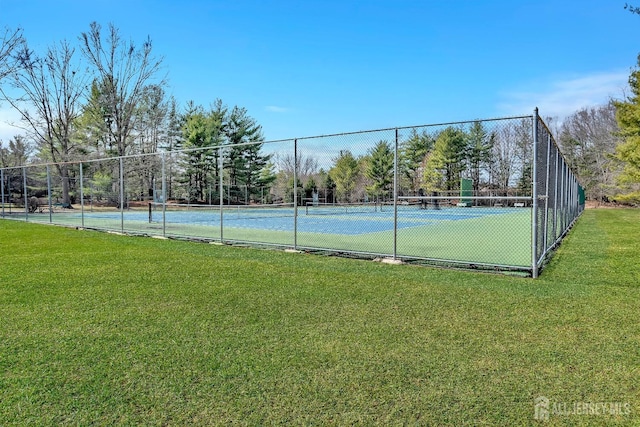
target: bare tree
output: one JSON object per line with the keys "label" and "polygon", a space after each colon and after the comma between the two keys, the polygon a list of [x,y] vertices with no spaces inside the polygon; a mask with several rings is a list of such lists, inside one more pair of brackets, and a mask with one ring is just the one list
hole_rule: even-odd
{"label": "bare tree", "polygon": [[81,113],[81,103],[86,87],[87,73],[80,69],[81,65],[74,58],[75,49],[64,41],[47,49],[46,55],[41,57],[31,51],[25,42],[21,44],[16,57],[17,65],[10,76],[11,86],[18,91],[17,97],[0,88],[0,94],[21,116],[22,127],[32,136],[41,151],[46,153],[55,164],[62,181],[62,203],[70,204],[68,164],[64,163],[70,161],[79,146],[73,141],[74,123]]}
{"label": "bare tree", "polygon": [[297,169],[298,179],[306,180],[309,177],[317,173],[319,169],[317,159],[311,156],[305,156],[302,152],[298,151],[296,159],[292,153],[286,153],[282,155],[276,155],[275,159],[278,170],[284,172],[289,177],[293,177],[294,168],[297,164]]}
{"label": "bare tree", "polygon": [[15,65],[12,54],[24,41],[22,35],[22,30],[18,28],[19,29],[12,30],[6,27],[0,37],[0,80],[9,75],[13,72]]}
{"label": "bare tree", "polygon": [[275,167],[277,171],[275,183],[273,187],[275,195],[277,199],[292,201],[292,196],[294,189],[294,171],[297,165],[297,183],[298,187],[302,187],[305,182],[311,177],[317,177],[319,171],[318,160],[310,155],[307,156],[298,150],[296,157],[290,152],[276,154],[274,157]]}
{"label": "bare tree", "polygon": [[[166,139],[168,106],[165,97],[164,88],[154,85],[145,86],[144,93],[136,110],[135,128],[137,152],[147,154],[158,152],[160,143]],[[142,156],[131,159],[133,163],[132,179],[140,181],[139,193],[150,191],[149,196],[153,196],[154,182],[161,168],[159,157],[155,156]]]}
{"label": "bare tree", "polygon": [[167,128],[168,105],[163,88],[155,85],[150,85],[145,88],[138,107],[136,123],[137,133],[139,137],[140,153],[154,153],[158,151],[160,143],[166,139]]}
{"label": "bare tree", "polygon": [[579,179],[584,186],[588,197],[601,201],[605,200],[607,196],[615,193],[615,179],[620,170],[619,166],[614,157],[616,147],[620,141],[618,136],[619,130],[615,117],[616,109],[612,102],[608,104],[596,107],[587,107],[577,111],[567,118],[561,125],[559,143],[561,150]]}
{"label": "bare tree", "polygon": [[[138,49],[132,41],[127,42],[121,38],[118,30],[113,24],[109,25],[105,35],[103,35],[101,26],[94,21],[90,26],[90,31],[81,34],[82,50],[99,78],[97,83],[102,95],[101,102],[104,112],[104,118],[108,125],[108,132],[117,149],[117,154],[121,156],[127,154],[128,149],[132,142],[132,135],[135,129],[135,120],[136,110],[147,93],[145,88],[153,82],[161,67],[162,59],[157,59],[152,56],[152,44],[149,38]],[[164,78],[154,84],[160,88],[165,85]]]}
{"label": "bare tree", "polygon": [[492,154],[489,169],[492,186],[500,191],[504,191],[506,196],[506,191],[513,182],[513,178],[517,172],[519,162],[518,159],[519,146],[518,148],[519,132],[518,127],[510,124],[501,128],[496,132],[494,142],[492,148]]}

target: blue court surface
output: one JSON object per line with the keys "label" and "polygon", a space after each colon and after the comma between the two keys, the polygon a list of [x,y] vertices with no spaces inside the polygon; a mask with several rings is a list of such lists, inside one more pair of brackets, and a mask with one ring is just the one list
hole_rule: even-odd
{"label": "blue court surface", "polygon": [[[330,209],[306,212],[305,208],[298,208],[297,225],[298,232],[351,235],[360,235],[394,230],[394,215],[392,206],[382,211],[362,211],[348,212],[337,209]],[[399,207],[397,229],[404,229],[439,224],[449,221],[456,221],[507,214],[522,210],[522,208],[474,208],[454,207],[435,210]],[[222,218],[224,228],[252,229],[290,232],[294,230],[294,208],[274,209],[265,208],[255,209],[231,208],[224,210]],[[167,224],[179,224],[220,228],[221,215],[219,210],[196,209],[196,210],[165,211],[164,218]],[[85,219],[112,221],[120,220],[122,214],[118,212],[84,212]],[[149,212],[128,210],[123,213],[124,222],[149,223]],[[163,224],[163,212],[157,210],[152,213],[151,222],[155,224]],[[81,214],[73,214],[79,218]]]}

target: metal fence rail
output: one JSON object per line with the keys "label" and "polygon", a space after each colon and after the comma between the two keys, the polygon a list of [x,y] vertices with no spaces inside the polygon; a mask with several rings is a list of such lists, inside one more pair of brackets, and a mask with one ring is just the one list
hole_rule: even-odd
{"label": "metal fence rail", "polygon": [[[226,144],[198,149],[81,160],[67,163],[35,164],[0,168],[0,218],[130,233],[279,247],[366,257],[383,257],[439,265],[525,272],[535,277],[582,211],[584,202],[578,183],[537,111],[531,116],[416,126],[234,145]],[[259,168],[251,169],[251,162],[261,162]]]}

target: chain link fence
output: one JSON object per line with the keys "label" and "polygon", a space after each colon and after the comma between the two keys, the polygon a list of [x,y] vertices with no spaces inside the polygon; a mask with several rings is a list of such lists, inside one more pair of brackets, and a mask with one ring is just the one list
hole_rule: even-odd
{"label": "chain link fence", "polygon": [[536,112],[532,116],[427,125],[266,142],[213,146],[204,148],[53,164],[0,168],[0,216],[4,218],[126,233],[275,247],[368,258],[389,258],[410,262],[457,267],[522,272],[535,277],[583,209],[585,197],[548,129]]}

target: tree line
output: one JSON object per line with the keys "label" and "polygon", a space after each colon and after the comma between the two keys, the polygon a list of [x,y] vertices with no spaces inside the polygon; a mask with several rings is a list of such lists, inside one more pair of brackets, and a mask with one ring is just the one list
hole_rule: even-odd
{"label": "tree line", "polygon": [[[275,178],[269,163],[270,156],[262,153],[263,130],[244,108],[236,106],[230,108],[217,99],[208,110],[189,102],[185,108],[179,108],[175,99],[167,96],[167,80],[162,74],[162,58],[155,55],[150,38],[138,44],[125,39],[113,24],[105,28],[95,22],[72,43],[65,40],[51,45],[43,52],[36,52],[30,48],[21,30],[5,30],[0,41],[0,98],[20,114],[18,125],[25,134],[16,136],[5,145],[0,141],[0,166],[7,167],[35,163],[53,163],[61,183],[61,200],[69,205],[77,188],[77,173],[68,162],[113,157],[141,155],[127,177],[139,187],[132,193],[150,193],[159,172],[156,158],[144,154],[185,149],[185,155],[172,161],[169,191],[191,201],[202,201],[211,196],[207,189],[221,174],[233,189],[225,194],[239,201],[238,188],[242,186],[245,195],[255,195],[257,188],[271,183]],[[117,177],[118,169],[105,163],[101,169],[92,173],[102,180]],[[218,146],[233,144],[248,144],[230,147],[223,164],[218,165]],[[202,151],[189,150],[195,148],[207,148]]]}
{"label": "tree line", "polygon": [[[532,174],[532,135],[530,120],[508,121],[489,130],[484,122],[474,122],[467,126],[450,126],[430,133],[414,131],[406,140],[400,142],[398,154],[399,189],[400,195],[430,194],[434,192],[454,194],[460,190],[460,178],[471,179],[475,195],[485,191],[497,196],[508,193],[526,196],[531,194]],[[640,203],[640,119],[640,68],[632,72],[629,81],[631,95],[622,100],[612,100],[606,104],[582,108],[561,121],[556,117],[545,118],[560,150],[585,191],[588,199],[600,202],[615,202],[635,205]],[[380,141],[363,154],[355,156],[352,150],[341,150],[326,171],[316,167],[314,171],[301,174],[299,193],[309,198],[312,190],[320,189],[328,201],[355,201],[388,199],[392,198],[393,170],[393,147],[390,141]],[[289,183],[280,187],[292,189],[292,175],[279,172],[277,182]],[[298,159],[307,162],[311,159]]]}
{"label": "tree line", "polygon": [[[398,172],[397,180],[399,196],[429,196],[435,192],[441,195],[459,196],[461,179],[465,178],[471,181],[474,192],[490,191],[492,195],[506,195],[510,192],[520,191],[520,195],[530,194],[531,178],[531,119],[505,120],[490,129],[481,121],[443,127],[413,128],[398,144],[396,162],[395,141],[381,140],[372,144],[361,154],[354,154],[363,148],[341,149],[327,169],[319,169],[317,161],[299,155],[298,164],[313,165],[298,173],[299,193],[308,199],[316,191],[327,202],[389,201],[393,198],[394,172]],[[292,189],[292,167],[281,167],[277,175],[277,182],[281,182],[289,201],[293,198],[287,190]],[[292,158],[286,157],[284,163],[292,163]]]}
{"label": "tree line", "polygon": [[[129,179],[137,185],[136,194],[150,195],[159,173],[158,158],[146,154],[182,150],[182,154],[168,163],[168,197],[196,202],[216,199],[221,196],[229,203],[257,200],[292,201],[294,191],[302,201],[322,191],[324,201],[386,200],[393,195],[394,146],[390,141],[380,140],[362,154],[343,149],[324,170],[312,156],[276,156],[265,153],[262,127],[240,106],[229,107],[218,99],[206,108],[191,102],[181,108],[173,97],[167,95],[168,83],[162,73],[162,58],[155,55],[150,38],[138,44],[124,39],[114,24],[104,28],[95,22],[72,43],[65,40],[51,45],[42,52],[32,51],[20,29],[5,29],[0,34],[0,99],[19,113],[23,135],[17,135],[5,144],[0,140],[0,166],[7,167],[36,163],[53,163],[61,183],[61,200],[70,203],[74,194],[78,171],[69,167],[69,162],[110,157],[140,155]],[[524,120],[489,129],[480,121],[463,126],[450,126],[430,132],[414,130],[398,147],[399,190],[404,195],[459,191],[461,177],[471,180],[474,192],[518,190],[521,195],[530,194],[532,174],[530,125]],[[591,200],[640,203],[640,70],[634,69],[629,78],[630,96],[603,105],[586,107],[563,119],[546,118],[562,152]],[[95,174],[105,181],[116,176],[119,171],[106,162]],[[298,188],[294,188],[293,170],[296,166]],[[227,188],[219,187],[221,177]]]}

